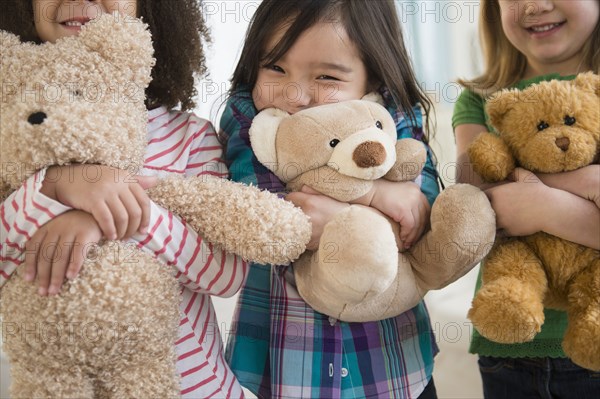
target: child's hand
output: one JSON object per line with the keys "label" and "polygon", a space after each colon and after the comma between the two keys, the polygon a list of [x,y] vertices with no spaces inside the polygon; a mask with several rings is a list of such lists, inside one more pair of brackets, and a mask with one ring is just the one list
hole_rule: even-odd
{"label": "child's hand", "polygon": [[150,211],[150,201],[143,189],[154,183],[155,178],[133,176],[130,172],[106,166],[94,165],[71,165],[49,168],[42,189],[43,193],[70,207],[88,212],[93,216],[98,223],[105,237],[112,240],[129,238],[137,232],[145,233],[149,223]]}
{"label": "child's hand", "polygon": [[431,209],[426,197],[421,191],[418,185],[412,182],[393,182],[383,179],[375,180],[375,190],[372,197],[370,205],[380,211],[400,224],[400,238],[403,243],[405,248],[410,248],[421,236],[429,224],[429,218]]}
{"label": "child's hand", "polygon": [[547,216],[543,205],[549,197],[551,189],[547,186],[533,173],[521,168],[517,168],[510,178],[515,182],[498,185],[484,191],[487,195],[496,214],[497,228],[509,236],[523,236],[533,234],[543,230],[544,220]]}
{"label": "child's hand", "polygon": [[347,203],[340,202],[316,191],[306,186],[302,186],[301,192],[294,192],[287,195],[286,199],[302,209],[305,214],[309,216],[312,226],[312,234],[310,242],[306,245],[308,250],[314,250],[318,249],[320,238],[323,232],[324,227],[334,216],[338,212],[349,206]]}
{"label": "child's hand", "polygon": [[96,243],[101,239],[102,233],[97,223],[91,215],[83,211],[77,210],[72,210],[56,217],[41,227],[26,244],[25,269],[24,280],[32,282],[37,278],[39,295],[53,295],[59,293],[65,277],[72,279],[77,276],[88,252],[92,248],[89,244]]}

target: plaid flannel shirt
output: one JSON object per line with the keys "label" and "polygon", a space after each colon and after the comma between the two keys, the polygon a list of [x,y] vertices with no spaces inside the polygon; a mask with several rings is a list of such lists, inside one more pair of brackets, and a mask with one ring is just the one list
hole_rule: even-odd
{"label": "plaid flannel shirt", "polygon": [[[431,377],[433,368],[433,358],[438,351],[424,302],[396,317],[376,322],[360,323],[347,323],[335,320],[313,310],[300,297],[293,283],[293,266],[271,266],[252,264],[246,284],[240,294],[227,344],[226,358],[241,384],[260,398],[416,398],[424,389]],[[248,131],[256,112],[250,93],[245,91],[229,99],[221,121],[221,133],[227,141],[226,156],[232,179],[277,193],[285,193],[285,185],[256,159],[250,146]],[[397,124],[398,139],[409,137],[423,140],[421,111],[415,106],[416,123],[412,123],[399,112],[388,107]],[[439,192],[436,171],[429,152],[427,164],[417,182],[431,204]]]}

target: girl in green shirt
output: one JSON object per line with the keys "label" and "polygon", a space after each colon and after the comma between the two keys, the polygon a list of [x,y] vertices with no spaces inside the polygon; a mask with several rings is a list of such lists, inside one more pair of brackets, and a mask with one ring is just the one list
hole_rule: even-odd
{"label": "girl in green shirt", "polygon": [[[576,73],[587,71],[599,72],[600,62],[600,0],[549,1],[513,0],[481,0],[480,28],[486,69],[481,77],[468,81],[460,81],[466,87],[455,105],[453,124],[456,139],[458,168],[457,181],[476,185],[485,190],[497,214],[497,225],[503,235],[522,236],[541,231],[600,250],[600,209],[582,193],[590,193],[590,187],[600,187],[600,165],[593,165],[568,173],[537,175],[538,184],[530,184],[532,177],[530,172],[518,169],[513,180],[492,185],[484,184],[478,175],[474,173],[468,159],[467,148],[477,135],[485,131],[491,131],[484,109],[487,97],[498,90],[509,87],[525,88],[532,84],[551,79],[572,79]],[[600,373],[582,369],[565,357],[561,344],[567,322],[566,313],[546,309],[543,330],[530,342],[519,344],[499,344],[487,340],[474,331],[470,351],[478,354],[485,398],[595,398],[600,390]]]}

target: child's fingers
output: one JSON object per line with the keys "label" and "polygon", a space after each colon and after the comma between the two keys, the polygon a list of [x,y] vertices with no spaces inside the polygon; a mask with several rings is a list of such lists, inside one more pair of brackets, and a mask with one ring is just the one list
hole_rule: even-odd
{"label": "child's fingers", "polygon": [[59,249],[58,242],[60,242],[60,236],[57,241],[44,240],[38,249],[39,253],[37,261],[38,294],[44,296],[48,294],[48,289],[51,277],[53,259],[58,255],[56,253]]}
{"label": "child's fingers", "polygon": [[119,197],[107,200],[107,204],[111,212],[114,222],[116,229],[117,239],[121,239],[124,237],[128,227],[129,222],[129,218],[128,211],[123,203],[123,199],[120,195]]}
{"label": "child's fingers", "polygon": [[[74,248],[71,254],[70,261],[68,265],[66,273],[66,277],[71,280],[75,278],[78,274],[85,260],[87,255],[87,251],[89,250],[89,246],[86,245],[82,246],[74,247]],[[88,242],[88,240],[82,240],[82,242]]]}
{"label": "child's fingers", "polygon": [[[25,271],[24,280],[32,283],[35,279],[37,274],[37,265],[39,253],[39,249],[41,244],[47,235],[47,232],[44,228],[37,233],[26,243],[25,248]],[[37,236],[41,234],[41,237]]]}
{"label": "child's fingers", "polygon": [[119,197],[125,209],[128,219],[127,227],[125,233],[121,238],[124,239],[130,238],[132,236],[139,230],[142,214],[142,210],[139,205],[137,199],[133,193],[134,192],[126,192]]}
{"label": "child's fingers", "polygon": [[141,215],[138,232],[145,235],[148,231],[148,227],[150,222],[150,200],[148,196],[141,186],[137,185],[132,185],[132,193],[135,197],[141,211]]}
{"label": "child's fingers", "polygon": [[[67,268],[72,256],[72,252],[76,250],[74,247],[74,237],[71,237],[61,242],[61,246],[57,248],[52,264],[52,268],[50,276],[50,281],[48,289],[48,295],[55,295],[59,293],[62,286]],[[62,249],[59,252],[58,248]]]}
{"label": "child's fingers", "polygon": [[113,216],[109,207],[107,203],[102,203],[93,209],[92,215],[98,224],[103,234],[107,239],[112,240],[117,239],[117,232],[114,221]]}

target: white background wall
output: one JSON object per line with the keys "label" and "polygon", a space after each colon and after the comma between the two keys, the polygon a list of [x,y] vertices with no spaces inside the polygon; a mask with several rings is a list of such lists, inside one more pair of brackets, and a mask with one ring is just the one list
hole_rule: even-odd
{"label": "white background wall", "polygon": [[[478,1],[413,1],[397,1],[401,21],[419,81],[435,103],[437,116],[437,133],[433,146],[439,158],[439,169],[447,184],[451,184],[453,180],[454,141],[450,125],[452,106],[460,90],[454,81],[457,76],[472,77],[478,72],[480,63],[477,50],[476,23],[478,12]],[[440,398],[482,398],[481,387],[475,356],[467,354],[471,326],[465,316],[471,300],[476,274],[475,270],[459,281],[440,291],[428,293],[426,299],[441,352],[436,358],[434,376]],[[248,23],[260,1],[232,0],[219,1],[206,0],[204,8],[205,15],[211,27],[214,42],[207,51],[208,67],[211,74],[198,85],[199,97],[196,112],[218,126],[218,111],[228,88],[228,82],[239,55]],[[223,335],[227,335],[236,297],[227,299],[215,298],[215,303]],[[0,398],[7,398],[8,368],[5,357],[0,354]]]}

